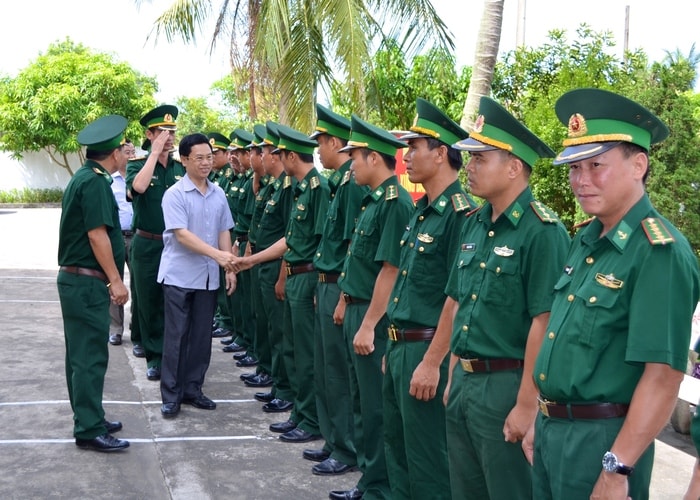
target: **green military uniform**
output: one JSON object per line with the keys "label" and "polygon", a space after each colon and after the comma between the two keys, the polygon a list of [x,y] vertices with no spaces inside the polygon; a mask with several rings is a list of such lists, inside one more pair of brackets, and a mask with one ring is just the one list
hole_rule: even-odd
{"label": "green military uniform", "polygon": [[[401,257],[398,276],[386,311],[392,327],[387,348],[383,389],[384,399],[384,421],[393,423],[384,427],[387,468],[393,499],[414,498],[451,499],[448,466],[445,421],[445,408],[441,398],[447,384],[449,359],[445,358],[440,369],[440,378],[435,398],[429,401],[420,401],[408,393],[414,370],[423,360],[432,340],[423,336],[406,340],[402,334],[407,330],[415,334],[436,328],[446,298],[444,290],[452,265],[459,250],[460,231],[466,220],[465,214],[477,206],[461,188],[459,181],[455,181],[431,201],[427,195],[418,200],[415,210],[401,239]],[[435,106],[422,99],[418,99],[416,120],[409,134],[402,136],[402,140],[433,137],[449,147],[456,142],[467,137],[467,133]]]}
{"label": "green military uniform", "polygon": [[[384,262],[398,267],[400,255],[400,239],[413,208],[413,203],[409,194],[400,184],[397,176],[391,176],[362,199],[361,211],[338,284],[342,292],[350,297],[346,308],[343,328],[351,359],[350,372],[351,394],[353,400],[355,431],[355,443],[359,468],[363,474],[357,486],[365,499],[390,498],[391,494],[387,476],[383,436],[384,430],[382,414],[382,359],[385,354],[389,322],[385,314],[375,327],[374,350],[371,354],[361,356],[354,353],[353,342],[355,334],[359,329],[372,297],[375,282]],[[363,147],[393,156],[397,148],[406,146],[389,134],[361,120],[353,114],[351,137],[347,149]]]}
{"label": "green military uniform", "polygon": [[[334,322],[333,315],[340,296],[340,290],[337,283],[360,210],[362,199],[367,192],[367,188],[356,184],[352,179],[350,169],[351,161],[347,161],[330,175],[328,181],[331,199],[318,248],[313,262],[320,275],[316,290],[316,340],[314,348],[314,369],[316,388],[316,402],[320,431],[325,440],[324,450],[334,459],[351,467],[358,464],[353,438],[353,415],[348,366],[350,362],[350,356],[343,332],[343,327]],[[350,134],[350,121],[317,104],[318,122],[312,138],[325,133],[348,141]]]}
{"label": "green military uniform", "polygon": [[[493,205],[487,203],[467,220],[460,237],[459,251],[445,291],[459,306],[454,320],[450,351],[464,360],[487,360],[481,368],[475,369],[479,362],[462,362],[455,365],[446,411],[446,422],[452,494],[454,498],[494,499],[531,498],[531,471],[519,443],[505,442],[503,432],[505,420],[515,405],[521,382],[526,346],[533,318],[550,310],[552,299],[552,288],[561,269],[570,240],[564,227],[550,210],[535,199],[528,186],[493,222]],[[480,103],[480,114],[470,138],[455,145],[469,152],[511,148],[511,153],[530,166],[540,157],[554,156],[551,150],[495,101],[483,96]],[[503,480],[504,470],[508,470],[508,481]]]}
{"label": "green military uniform", "polygon": [[[267,319],[270,349],[272,357],[271,374],[274,380],[273,391],[276,398],[286,401],[293,401],[294,397],[287,368],[284,362],[284,302],[277,299],[274,288],[279,278],[281,263],[280,259],[263,263],[258,266],[260,286],[262,292],[263,312]],[[264,208],[256,235],[256,252],[264,250],[272,245],[285,235],[294,200],[295,179],[282,172],[278,178],[271,182],[270,187],[271,195]],[[266,125],[268,132],[266,139],[271,141],[276,146],[279,140],[277,133],[277,125],[269,121]]]}
{"label": "green military uniform", "polygon": [[[162,236],[165,227],[161,205],[162,198],[166,190],[185,175],[185,169],[180,162],[170,157],[166,165],[157,162],[149,186],[144,193],[138,193],[132,187],[134,179],[147,161],[147,156],[131,160],[127,165],[126,185],[133,202],[133,224],[135,231],[131,248],[131,256],[134,273],[135,292],[138,303],[139,324],[141,329],[142,343],[149,368],[160,368],[162,354],[164,323],[164,299],[161,285],[157,281],[157,277],[163,245]],[[177,107],[165,105],[154,109],[141,119],[141,124],[146,127],[175,127],[174,120],[177,116]]]}
{"label": "green military uniform", "polygon": [[[647,196],[643,195],[614,227],[601,236],[603,228],[601,221],[595,218],[579,231],[574,239],[554,290],[554,301],[546,334],[534,368],[535,381],[542,395],[541,412],[536,422],[533,491],[535,498],[588,498],[601,472],[601,458],[612,446],[625,420],[624,412],[610,418],[576,418],[577,405],[587,405],[588,410],[602,403],[629,404],[647,363],[663,363],[681,372],[685,372],[693,311],[698,303],[700,283],[696,257],[684,236],[653,208]],[[617,145],[621,139],[649,150],[650,144],[664,140],[669,131],[660,120],[640,105],[610,92],[594,89],[573,90],[561,97],[556,106],[557,115],[563,123],[569,122],[569,137],[563,143],[567,147],[554,162],[559,164],[592,158]],[[653,442],[636,463],[628,481],[630,498],[648,499],[654,450]],[[573,418],[560,418],[552,413],[554,401]]]}
{"label": "green military uniform", "polygon": [[[116,201],[110,187],[112,177],[98,162],[87,160],[71,179],[64,192],[59,232],[58,262],[61,267],[57,280],[57,284],[63,320],[66,349],[65,358],[65,372],[69,397],[73,414],[73,433],[76,438],[90,440],[106,433],[102,400],[105,375],[108,363],[109,310],[110,296],[106,278],[94,254],[88,238],[88,231],[104,226],[108,235],[117,269],[122,273],[125,260],[123,240]],[[92,122],[78,136],[78,141],[94,151],[110,151],[123,143],[127,119],[113,115]]]}

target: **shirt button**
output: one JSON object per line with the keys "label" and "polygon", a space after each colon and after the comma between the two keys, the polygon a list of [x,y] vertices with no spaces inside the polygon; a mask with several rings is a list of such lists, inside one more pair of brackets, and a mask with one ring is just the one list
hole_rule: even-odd
{"label": "shirt button", "polygon": [[589,265],[594,263],[594,258],[590,256],[588,256],[585,260],[586,263],[589,264]]}
{"label": "shirt button", "polygon": [[472,300],[476,300],[477,298],[477,294],[472,294],[471,297]]}
{"label": "shirt button", "polygon": [[468,327],[469,329],[468,325],[463,325],[462,327],[462,331],[468,331]]}
{"label": "shirt button", "polygon": [[398,303],[399,299],[398,297],[395,297],[393,300],[394,303]]}
{"label": "shirt button", "polygon": [[423,221],[425,217],[422,215],[420,216],[419,216],[418,220],[421,221]]}
{"label": "shirt button", "polygon": [[575,295],[572,294],[568,295],[567,299],[570,303],[571,302],[574,300],[574,296]]}
{"label": "shirt button", "polygon": [[400,241],[400,246],[403,246],[405,243],[405,241],[403,240]]}
{"label": "shirt button", "polygon": [[410,248],[413,248],[415,245],[412,241],[409,245]]}
{"label": "shirt button", "polygon": [[488,232],[488,236],[490,237],[494,237],[495,233],[492,229],[491,231]]}
{"label": "shirt button", "polygon": [[483,269],[487,266],[486,265],[484,262],[481,262],[479,265],[480,268]]}
{"label": "shirt button", "polygon": [[402,273],[403,276],[406,276],[407,275],[407,271],[405,270],[403,270]]}
{"label": "shirt button", "polygon": [[343,273],[342,271],[340,274],[341,277],[344,277],[345,275],[344,271]]}
{"label": "shirt button", "polygon": [[555,337],[555,333],[553,332],[549,332],[548,337],[550,339],[554,339]]}
{"label": "shirt button", "polygon": [[594,297],[590,297],[589,300],[590,303],[596,303],[597,301],[597,297],[593,296]]}
{"label": "shirt button", "polygon": [[418,248],[419,253],[420,252],[424,252],[424,246],[423,248],[422,246]]}
{"label": "shirt button", "polygon": [[298,214],[297,219],[297,220],[301,220],[299,219],[301,218]]}
{"label": "shirt button", "polygon": [[546,379],[546,375],[544,373],[540,373],[539,375],[539,379],[542,381],[544,381]]}
{"label": "shirt button", "polygon": [[317,257],[320,257],[321,255],[320,251],[319,253],[318,251],[316,254]]}
{"label": "shirt button", "polygon": [[498,275],[501,271],[501,270],[500,266],[496,268],[496,272]]}
{"label": "shirt button", "polygon": [[367,208],[364,206],[362,206],[361,209],[363,211]]}
{"label": "shirt button", "polygon": [[287,231],[289,232],[286,234],[291,235],[292,234],[291,231]]}
{"label": "shirt button", "polygon": [[364,230],[361,230],[360,233],[362,235],[364,235]]}

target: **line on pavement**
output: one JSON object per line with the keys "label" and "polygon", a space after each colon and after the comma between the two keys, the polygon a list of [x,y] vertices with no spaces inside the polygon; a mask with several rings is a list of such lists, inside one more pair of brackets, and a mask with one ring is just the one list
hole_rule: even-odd
{"label": "line on pavement", "polygon": [[[139,438],[126,438],[131,443],[161,443],[174,442],[197,441],[220,441],[243,440],[265,440],[270,438],[253,435],[243,435],[239,436],[207,436],[195,437],[191,436],[173,437]],[[74,443],[75,439],[11,439],[7,440],[0,440],[0,445],[19,445],[46,444],[61,444]]]}
{"label": "line on pavement", "polygon": [[[0,407],[7,406],[21,406],[44,405],[49,405],[70,404],[70,400],[45,400],[43,401],[29,401],[7,402],[0,402]],[[148,401],[119,401],[105,400],[102,404],[127,405],[161,405],[162,401],[158,400]],[[256,399],[233,399],[231,400],[213,400],[218,404],[232,404],[252,402],[256,402]]]}

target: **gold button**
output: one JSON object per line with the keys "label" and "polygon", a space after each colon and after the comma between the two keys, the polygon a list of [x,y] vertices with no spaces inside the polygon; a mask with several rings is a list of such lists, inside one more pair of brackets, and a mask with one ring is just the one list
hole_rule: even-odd
{"label": "gold button", "polygon": [[348,249],[347,255],[351,255],[351,251],[349,250]]}
{"label": "gold button", "polygon": [[398,297],[395,297],[393,300],[394,303],[398,303],[399,300]]}
{"label": "gold button", "polygon": [[321,253],[319,252],[317,252],[316,256],[319,257],[321,256]]}
{"label": "gold button", "polygon": [[403,240],[400,241],[400,246],[403,246],[405,243],[405,241]]}
{"label": "gold button", "polygon": [[589,263],[589,265],[594,263],[594,258],[590,256],[585,259],[585,260],[588,265]]}
{"label": "gold button", "polygon": [[299,219],[301,218],[298,214],[297,219],[297,220],[301,220]]}
{"label": "gold button", "polygon": [[481,269],[484,269],[486,266],[487,265],[483,262],[482,261],[479,265]]}
{"label": "gold button", "polygon": [[463,325],[462,327],[462,331],[468,331],[468,327],[467,325]]}
{"label": "gold button", "polygon": [[496,269],[496,273],[499,274],[501,271],[501,269],[499,265]]}
{"label": "gold button", "polygon": [[367,208],[364,206],[362,206],[361,209],[363,211]]}
{"label": "gold button", "polygon": [[555,333],[550,331],[548,335],[549,339],[554,339],[555,337]]}
{"label": "gold button", "polygon": [[477,299],[477,295],[476,294],[472,294],[471,297],[472,300],[476,300]]}
{"label": "gold button", "polygon": [[415,245],[412,241],[409,245],[410,248],[413,248]]}
{"label": "gold button", "polygon": [[403,270],[402,273],[403,276],[406,276],[407,275],[407,271],[405,270]]}
{"label": "gold button", "polygon": [[488,236],[491,237],[493,237],[495,234],[496,233],[492,230],[488,232]]}
{"label": "gold button", "polygon": [[360,233],[362,235],[364,235],[364,230],[361,230]]}
{"label": "gold button", "polygon": [[419,221],[423,221],[425,217],[422,215],[420,216],[419,217]]}
{"label": "gold button", "polygon": [[287,231],[289,232],[286,234],[291,235],[291,231]]}
{"label": "gold button", "polygon": [[342,272],[341,271],[340,276],[344,277],[346,275],[344,274],[346,273]]}
{"label": "gold button", "polygon": [[590,297],[589,300],[590,303],[594,303],[597,302],[597,297],[593,296],[594,297]]}
{"label": "gold button", "polygon": [[540,373],[539,375],[539,379],[542,381],[543,381],[547,378],[546,377],[544,373]]}
{"label": "gold button", "polygon": [[423,252],[424,251],[424,247],[422,246],[418,248],[419,253],[420,252]]}

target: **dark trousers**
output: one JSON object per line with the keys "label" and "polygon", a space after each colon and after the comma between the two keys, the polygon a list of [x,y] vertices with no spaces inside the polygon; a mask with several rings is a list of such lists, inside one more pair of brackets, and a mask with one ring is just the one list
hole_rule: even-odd
{"label": "dark trousers", "polygon": [[168,285],[162,285],[165,301],[165,330],[161,371],[161,394],[163,402],[180,402],[184,399],[195,398],[201,394],[205,376],[210,363],[211,353],[211,321],[216,305],[216,290],[197,290]]}
{"label": "dark trousers", "polygon": [[[135,284],[135,280],[130,257],[132,236],[124,235],[126,264],[129,270],[130,278],[130,337],[133,344],[140,344],[141,340],[141,336],[138,319],[138,307],[135,292],[134,294]],[[124,331],[124,306],[110,302],[109,311],[111,320],[109,331],[110,335],[122,335]]]}

